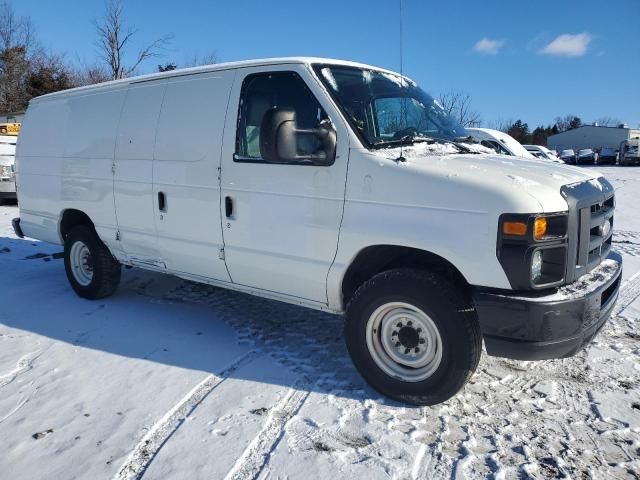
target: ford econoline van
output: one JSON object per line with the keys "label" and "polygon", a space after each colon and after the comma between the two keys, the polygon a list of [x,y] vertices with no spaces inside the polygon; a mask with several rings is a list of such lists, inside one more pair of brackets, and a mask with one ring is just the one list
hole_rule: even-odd
{"label": "ford econoline van", "polygon": [[378,391],[404,402],[427,405],[444,401],[460,391],[477,367],[484,343],[487,354],[525,360],[569,357],[585,346],[604,325],[617,298],[622,267],[620,257],[610,252],[615,206],[612,184],[596,173],[522,157],[515,162],[460,141],[470,135],[412,80],[381,68],[351,62],[310,58],[283,58],[212,65],[127,79],[45,95],[31,101],[24,119],[16,156],[20,217],[14,220],[15,233],[64,246],[64,262],[69,284],[79,296],[93,300],[115,294],[124,264],[346,316],[343,335],[358,372]]}

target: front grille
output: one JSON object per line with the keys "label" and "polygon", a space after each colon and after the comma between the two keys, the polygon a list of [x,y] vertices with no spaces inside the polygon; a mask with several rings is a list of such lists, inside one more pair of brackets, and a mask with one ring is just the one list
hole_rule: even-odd
{"label": "front grille", "polygon": [[590,271],[598,265],[606,258],[609,253],[611,248],[614,205],[614,195],[601,202],[599,201],[589,206],[581,208],[579,214],[578,239],[578,245],[576,261],[576,267],[585,270],[580,273],[586,273]]}
{"label": "front grille", "polygon": [[569,260],[566,275],[567,284],[571,282],[598,266],[608,255],[611,249],[615,204],[614,189],[605,178],[598,179],[563,187],[561,191],[569,205]]}

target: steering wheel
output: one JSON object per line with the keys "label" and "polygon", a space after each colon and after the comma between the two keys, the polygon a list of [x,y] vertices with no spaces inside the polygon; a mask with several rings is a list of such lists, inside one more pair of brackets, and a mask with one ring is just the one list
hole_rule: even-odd
{"label": "steering wheel", "polygon": [[401,130],[395,132],[393,136],[394,139],[399,140],[405,137],[409,136],[413,136],[417,134],[418,132],[416,128],[414,127],[408,127]]}

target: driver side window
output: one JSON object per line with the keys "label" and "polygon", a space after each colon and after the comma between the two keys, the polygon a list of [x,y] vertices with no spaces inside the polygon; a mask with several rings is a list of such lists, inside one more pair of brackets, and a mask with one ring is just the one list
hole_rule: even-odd
{"label": "driver side window", "polygon": [[[294,72],[283,71],[248,75],[245,79],[242,86],[238,116],[236,139],[236,154],[233,161],[240,162],[263,162],[260,151],[260,130],[263,117],[266,112],[275,107],[292,109],[296,112],[297,126],[301,129],[317,128],[321,121],[328,117],[315,97],[298,74]],[[320,147],[318,139],[313,135],[297,135],[298,155],[310,155],[315,153]]]}

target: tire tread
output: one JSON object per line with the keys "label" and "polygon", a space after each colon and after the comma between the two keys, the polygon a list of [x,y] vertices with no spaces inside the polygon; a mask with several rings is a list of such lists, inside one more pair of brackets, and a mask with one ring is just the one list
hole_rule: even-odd
{"label": "tire tread", "polygon": [[456,287],[443,277],[427,270],[408,268],[398,268],[381,272],[365,282],[357,289],[349,301],[346,308],[347,323],[357,315],[355,311],[373,289],[382,288],[386,285],[391,285],[400,280],[404,281],[408,280],[425,286],[438,297],[443,298],[450,304],[454,306],[456,312],[471,315],[467,321],[458,322],[463,329],[459,334],[468,336],[471,340],[471,349],[463,365],[464,375],[447,390],[433,394],[417,395],[391,394],[384,392],[393,398],[406,402],[419,405],[432,405],[446,400],[455,394],[469,379],[473,374],[479,363],[482,351],[482,333],[471,300],[465,297]]}

